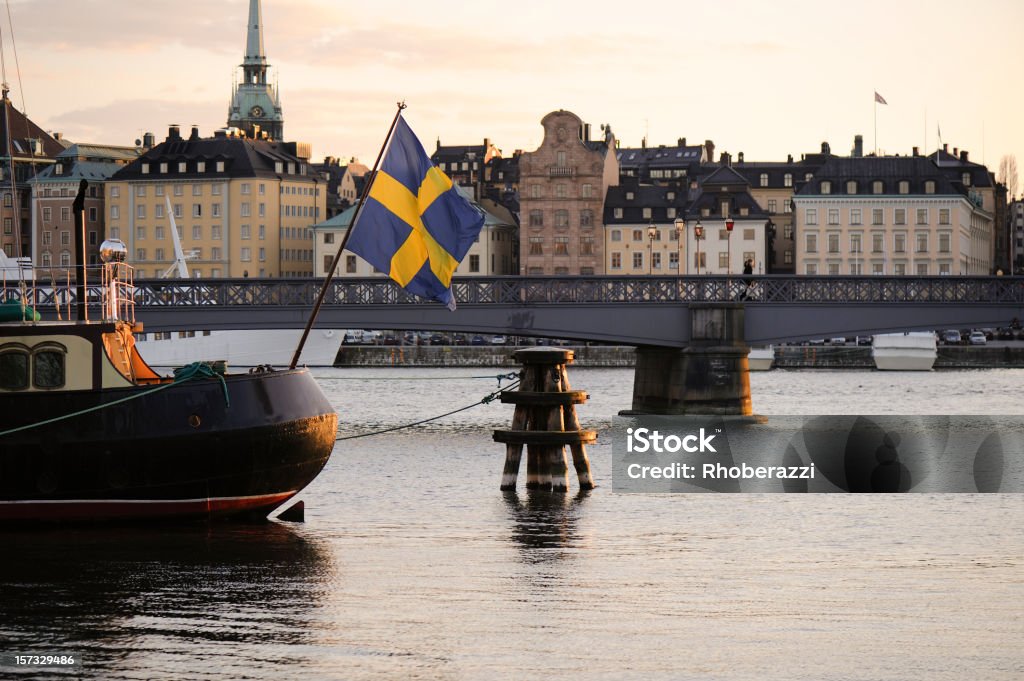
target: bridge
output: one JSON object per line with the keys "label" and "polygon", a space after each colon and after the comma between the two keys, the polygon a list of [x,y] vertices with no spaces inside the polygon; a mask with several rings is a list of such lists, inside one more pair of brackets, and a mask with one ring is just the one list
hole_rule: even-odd
{"label": "bridge", "polygon": [[[1024,319],[1024,277],[746,276],[633,277],[611,276],[457,278],[452,284],[459,308],[453,313],[438,303],[417,299],[384,277],[335,279],[330,286],[316,324],[317,328],[427,330],[563,338],[642,346],[687,347],[693,339],[691,309],[741,301],[745,310],[743,341],[754,344],[914,330],[1008,326],[1013,318]],[[152,280],[136,282],[136,316],[148,331],[303,328],[323,280],[320,279],[248,279]],[[56,318],[56,306],[74,309],[74,287],[42,287],[36,293],[35,307],[48,318]],[[99,288],[89,287],[90,308],[98,314]]]}

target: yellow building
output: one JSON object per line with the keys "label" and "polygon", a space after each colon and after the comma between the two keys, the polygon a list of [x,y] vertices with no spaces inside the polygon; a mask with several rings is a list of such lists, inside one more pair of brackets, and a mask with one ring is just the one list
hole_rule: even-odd
{"label": "yellow building", "polygon": [[138,279],[176,274],[174,242],[169,232],[173,216],[192,277],[309,277],[313,275],[313,225],[324,218],[326,202],[326,183],[310,166],[301,145],[242,138],[221,130],[210,138],[201,138],[195,126],[188,140],[181,137],[178,126],[171,126],[167,139],[112,176],[105,186],[107,237],[124,240]]}

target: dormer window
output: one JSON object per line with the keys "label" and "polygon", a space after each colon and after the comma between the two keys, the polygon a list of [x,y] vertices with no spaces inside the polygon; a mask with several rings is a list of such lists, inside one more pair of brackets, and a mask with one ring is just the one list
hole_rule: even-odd
{"label": "dormer window", "polygon": [[159,164],[159,172],[162,174],[166,174],[168,171],[168,163],[164,162],[163,162]]}
{"label": "dormer window", "polygon": [[899,194],[909,194],[909,181],[901,180],[898,185]]}
{"label": "dormer window", "polygon": [[821,182],[820,189],[820,194],[831,194],[831,182],[826,180]]}
{"label": "dormer window", "polygon": [[849,180],[846,184],[846,194],[857,194],[857,182],[853,180]]}
{"label": "dormer window", "polygon": [[197,164],[197,169],[196,167],[197,172],[201,173],[205,172],[205,162],[201,161],[198,161]]}
{"label": "dormer window", "polygon": [[185,173],[187,170],[187,166],[186,162],[179,162],[178,167],[178,172],[181,173]]}
{"label": "dormer window", "polygon": [[224,161],[217,161],[216,164],[216,172],[220,173],[224,172],[225,166],[225,165]]}
{"label": "dormer window", "polygon": [[63,173],[63,166],[61,163],[57,163],[54,167],[54,174],[57,175],[62,175]]}
{"label": "dormer window", "polygon": [[634,200],[634,194],[631,190],[626,193],[626,200],[630,201]]}
{"label": "dormer window", "polygon": [[964,186],[971,186],[971,174],[966,172],[962,174],[962,182]]}
{"label": "dormer window", "polygon": [[769,183],[768,173],[761,173],[759,179],[761,187],[767,187]]}
{"label": "dormer window", "polygon": [[935,194],[935,181],[929,180],[924,183],[924,188],[925,194]]}
{"label": "dormer window", "polygon": [[884,186],[882,181],[876,180],[872,182],[872,194],[880,194],[884,193]]}
{"label": "dormer window", "polygon": [[141,174],[149,174],[150,170],[149,164],[147,163],[142,163],[141,166]]}
{"label": "dormer window", "polygon": [[786,173],[784,176],[784,183],[783,183],[785,187],[793,187],[793,177],[791,173]]}

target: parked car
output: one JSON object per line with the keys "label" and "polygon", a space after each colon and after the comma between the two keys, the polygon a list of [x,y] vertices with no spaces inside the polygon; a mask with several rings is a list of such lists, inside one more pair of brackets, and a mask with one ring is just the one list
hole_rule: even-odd
{"label": "parked car", "polygon": [[856,336],[856,344],[859,346],[868,346],[872,345],[873,340],[873,336]]}
{"label": "parked car", "polygon": [[811,339],[808,341],[808,345],[813,345],[811,346],[818,345],[825,345],[825,340],[823,339]]}
{"label": "parked car", "polygon": [[450,340],[448,337],[441,334],[433,334],[430,338],[430,345],[446,345],[450,344]]}
{"label": "parked car", "polygon": [[492,337],[491,341],[491,345],[505,345],[507,341],[506,337],[501,335],[497,335]]}
{"label": "parked car", "polygon": [[1014,340],[1015,336],[1015,332],[1011,329],[1007,327],[1003,327],[998,329],[997,336],[998,340]]}
{"label": "parked car", "polygon": [[453,337],[453,344],[457,346],[463,346],[467,345],[469,341],[468,341],[467,337],[463,334],[455,334]]}
{"label": "parked car", "polygon": [[943,332],[942,339],[943,343],[948,344],[959,344],[963,341],[960,332],[957,330],[947,330]]}
{"label": "parked car", "polygon": [[480,335],[474,335],[471,339],[470,344],[474,346],[481,346],[486,344],[485,339]]}
{"label": "parked car", "polygon": [[987,341],[985,334],[981,331],[973,331],[969,336],[969,343],[972,345],[985,345]]}
{"label": "parked car", "polygon": [[846,337],[834,337],[829,339],[829,344],[834,345],[846,345]]}

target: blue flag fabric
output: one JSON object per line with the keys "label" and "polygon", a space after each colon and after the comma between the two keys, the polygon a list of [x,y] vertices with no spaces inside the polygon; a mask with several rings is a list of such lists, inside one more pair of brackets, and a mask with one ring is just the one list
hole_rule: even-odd
{"label": "blue flag fabric", "polygon": [[455,300],[451,290],[451,276],[478,236],[484,222],[484,214],[460,195],[448,177],[432,163],[411,128],[399,117],[390,143],[358,220],[354,226],[346,248],[359,255],[379,270],[386,273],[404,288],[417,296],[438,300],[454,311]]}

